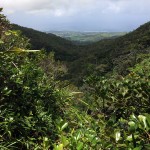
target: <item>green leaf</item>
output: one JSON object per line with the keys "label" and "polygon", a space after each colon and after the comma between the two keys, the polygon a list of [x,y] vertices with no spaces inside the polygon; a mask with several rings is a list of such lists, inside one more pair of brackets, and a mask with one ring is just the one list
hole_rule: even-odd
{"label": "green leaf", "polygon": [[78,142],[77,146],[77,150],[82,150],[83,146],[83,143],[82,142]]}
{"label": "green leaf", "polygon": [[144,146],[145,150],[150,150],[150,144],[145,144]]}
{"label": "green leaf", "polygon": [[115,138],[117,143],[120,139],[121,137],[121,135],[120,131],[116,131],[115,134]]}
{"label": "green leaf", "polygon": [[147,127],[146,118],[145,116],[141,115],[138,116],[138,117],[141,123],[142,122],[144,126],[145,129]]}
{"label": "green leaf", "polygon": [[68,126],[68,122],[67,122],[63,124],[61,128],[61,132],[62,131]]}
{"label": "green leaf", "polygon": [[65,136],[61,136],[61,140],[65,148],[69,143],[69,142]]}
{"label": "green leaf", "polygon": [[129,127],[129,131],[133,132],[134,131],[137,129],[137,126],[135,122],[131,121],[129,122],[128,123]]}
{"label": "green leaf", "polygon": [[128,136],[126,140],[131,142],[132,140],[132,135]]}
{"label": "green leaf", "polygon": [[18,53],[25,52],[29,52],[27,53],[32,52],[39,52],[41,50],[28,50],[15,47],[13,49],[8,51],[9,52],[20,52]]}
{"label": "green leaf", "polygon": [[54,150],[63,150],[63,144],[60,144],[56,146],[55,145]]}
{"label": "green leaf", "polygon": [[148,122],[148,126],[150,127],[150,115],[149,114],[145,114],[147,122]]}
{"label": "green leaf", "polygon": [[6,32],[5,33],[6,36],[8,36],[12,34],[8,31]]}
{"label": "green leaf", "polygon": [[0,44],[4,44],[4,43],[0,38]]}
{"label": "green leaf", "polygon": [[125,144],[117,144],[117,148],[127,148],[127,145]]}
{"label": "green leaf", "polygon": [[137,147],[132,150],[142,150],[142,146],[138,147]]}

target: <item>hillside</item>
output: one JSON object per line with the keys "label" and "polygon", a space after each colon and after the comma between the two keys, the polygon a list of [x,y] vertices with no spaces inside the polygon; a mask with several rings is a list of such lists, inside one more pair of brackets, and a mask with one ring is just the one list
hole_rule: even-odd
{"label": "hillside", "polygon": [[27,28],[14,25],[13,29],[21,30],[23,34],[29,38],[33,49],[39,49],[44,48],[48,51],[54,51],[56,59],[63,61],[65,61],[68,68],[68,75],[65,77],[76,84],[82,84],[82,80],[84,76],[86,76],[92,72],[93,73],[104,75],[104,74],[111,73],[114,71],[122,75],[126,75],[128,72],[127,68],[132,66],[136,63],[136,59],[137,55],[141,53],[145,53],[149,52],[150,42],[150,21],[132,32],[120,37],[113,39],[106,39],[89,45],[77,46],[67,40],[52,34],[47,34],[42,32]]}
{"label": "hillside", "polygon": [[[72,46],[69,52],[66,49],[66,53],[70,53],[71,58],[76,49],[79,57],[71,61],[66,59],[66,54],[62,54],[61,58],[65,56],[66,63],[69,69],[67,79],[71,80],[80,87],[78,87],[66,80],[62,79],[66,74],[67,70],[65,64],[55,60],[54,55],[47,49],[48,53],[38,50],[31,50],[29,40],[19,31],[11,30],[9,21],[2,13],[3,8],[0,8],[0,87],[0,150],[150,150],[150,58],[150,44],[149,40],[150,23],[145,24],[129,34],[121,38],[110,40],[104,40],[92,45],[77,47]],[[45,47],[41,44],[47,44],[49,49],[52,41],[57,48],[65,46],[59,40],[64,41],[54,36],[48,36],[43,33],[31,29],[23,28],[27,30],[25,33],[31,33],[33,36],[32,43],[38,37],[37,47]],[[58,49],[56,55],[58,57],[63,49]],[[84,76],[84,82],[81,86],[81,81]],[[123,72],[119,72],[121,68]],[[42,36],[46,39],[41,39]],[[52,39],[46,42],[44,41]]]}
{"label": "hillside", "polygon": [[[136,58],[138,54],[145,53],[149,53],[150,51],[150,22],[147,23],[141,26],[132,32],[129,33],[121,37],[116,38],[114,39],[110,39],[99,41],[99,42],[88,45],[82,47],[82,50],[80,59],[72,63],[71,69],[70,73],[71,72],[75,70],[76,66],[78,66],[77,70],[79,74],[76,76],[82,76],[86,75],[89,71],[92,72],[98,72],[98,74],[104,74],[112,72],[114,70],[118,73],[122,75],[126,75],[128,73],[127,68],[130,67],[134,66],[136,62]],[[90,68],[89,69],[89,70],[86,69]]]}
{"label": "hillside", "polygon": [[49,52],[54,50],[56,59],[63,61],[72,61],[78,58],[78,53],[76,52],[77,46],[73,45],[70,41],[57,36],[53,34],[47,34],[43,32],[38,31],[33,29],[24,27],[14,24],[12,25],[12,29],[16,30],[20,30],[24,36],[25,35],[28,38],[30,39],[31,47],[33,49],[40,49],[44,48],[44,49]]}
{"label": "hillside", "polygon": [[[92,46],[92,50],[97,51],[103,51],[100,49],[103,49],[104,52],[104,47],[106,51],[108,51],[106,50],[112,51],[113,54],[117,54],[117,52],[119,56],[119,54],[123,54],[129,52],[131,51],[129,50],[138,49],[144,49],[150,46],[150,22],[147,23],[141,26],[137,29],[132,32],[129,33],[123,36],[116,39],[109,40],[105,40],[101,41],[89,46],[88,48],[91,49]],[[105,47],[106,46],[106,49]]]}

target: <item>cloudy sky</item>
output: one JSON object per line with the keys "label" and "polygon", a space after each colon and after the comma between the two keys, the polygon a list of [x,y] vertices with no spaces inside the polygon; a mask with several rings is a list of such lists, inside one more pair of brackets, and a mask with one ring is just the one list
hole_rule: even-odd
{"label": "cloudy sky", "polygon": [[20,25],[40,30],[45,31],[52,30],[83,31],[131,31],[135,29],[142,24],[150,21],[150,0],[0,0],[0,7],[4,7],[4,13],[9,19],[12,23],[16,23]]}

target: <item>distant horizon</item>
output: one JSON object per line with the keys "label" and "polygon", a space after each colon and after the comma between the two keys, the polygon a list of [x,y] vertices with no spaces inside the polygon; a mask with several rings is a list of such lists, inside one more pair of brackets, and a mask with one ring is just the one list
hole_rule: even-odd
{"label": "distant horizon", "polygon": [[[83,33],[84,32],[89,33],[87,32],[91,33],[94,32],[92,33],[96,32],[94,33],[98,32],[96,33],[104,32],[105,34],[105,32],[109,33],[107,32],[112,33],[110,32],[114,33],[112,32],[119,32],[117,33],[121,32],[126,33],[131,32],[135,30],[139,27],[141,26],[139,26],[136,28],[130,31],[102,31],[98,30],[100,31],[97,30],[93,31],[95,30],[91,31],[90,30],[88,31],[89,30],[86,31],[82,30],[84,31],[78,30],[66,30],[68,29],[64,30],[39,30],[35,28],[29,27],[22,25],[10,22],[12,23],[10,24],[15,24],[26,28],[30,28],[38,31],[45,32],[50,32],[48,33],[53,32],[82,32]],[[142,23],[141,25],[143,25]],[[146,21],[146,23],[147,23],[147,22]],[[144,24],[145,24],[145,23],[144,22]]]}
{"label": "distant horizon", "polygon": [[79,30],[71,29],[73,30],[69,29],[60,29],[62,30],[58,29],[41,29],[35,28],[31,26],[27,26],[20,24],[18,24],[13,22],[9,22],[12,24],[16,24],[20,26],[33,29],[38,31],[45,32],[87,32],[85,33],[90,32],[127,32],[125,33],[131,32],[135,30],[142,25],[148,22],[149,22],[150,22],[150,21],[148,21],[146,22],[145,22],[141,24],[140,24],[136,27],[130,30],[108,30],[110,29],[106,30],[100,30],[102,29],[96,30]]}
{"label": "distant horizon", "polygon": [[[142,25],[144,24],[142,24],[140,25],[136,28],[131,30],[125,31],[116,31],[118,30],[114,31],[116,30],[112,31],[108,31],[104,30],[106,31],[98,30],[93,31],[95,30],[91,31],[93,30],[86,30],[88,31],[84,30],[83,31],[81,30],[71,30],[67,29],[69,30],[65,29],[64,30],[62,29],[63,30],[57,29],[59,30],[54,30],[50,29],[44,30],[37,29],[32,27],[19,24],[11,22],[9,23],[14,24],[27,28],[30,28],[38,31],[45,32],[83,32],[81,33],[86,32],[86,33],[90,32],[88,33],[92,32],[90,33],[94,32],[92,33],[97,32],[97,33],[100,32],[127,32],[125,33],[131,32],[135,30]],[[145,24],[146,23],[148,22],[143,23]]]}
{"label": "distant horizon", "polygon": [[[92,30],[91,31],[89,30],[90,31],[86,30],[88,31],[75,30],[48,30],[45,32],[86,32],[87,34],[87,32],[91,33],[94,32],[92,33],[97,32],[131,32],[129,31],[104,31],[100,30],[102,31],[98,30],[94,30],[96,31]],[[134,28],[134,30],[135,30],[135,29]]]}
{"label": "distant horizon", "polygon": [[107,32],[112,33],[118,32],[119,33],[120,32],[127,33],[132,31],[80,31],[76,30],[78,31],[74,30],[48,30],[46,31],[42,31],[45,32],[77,32],[81,33],[79,32],[84,33],[84,32],[87,33],[109,33]]}

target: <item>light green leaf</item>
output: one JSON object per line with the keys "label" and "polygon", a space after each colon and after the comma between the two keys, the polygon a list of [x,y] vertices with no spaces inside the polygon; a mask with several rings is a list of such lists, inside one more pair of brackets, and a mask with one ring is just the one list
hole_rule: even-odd
{"label": "light green leaf", "polygon": [[83,146],[83,143],[82,142],[78,142],[77,146],[77,150],[82,150]]}
{"label": "light green leaf", "polygon": [[0,44],[3,44],[4,43],[0,38]]}
{"label": "light green leaf", "polygon": [[137,147],[132,150],[142,150],[142,146],[138,147]]}
{"label": "light green leaf", "polygon": [[61,128],[61,132],[62,131],[68,126],[68,122],[67,122],[63,124]]}
{"label": "light green leaf", "polygon": [[115,134],[115,138],[117,143],[120,139],[121,137],[121,135],[120,131],[116,131]]}
{"label": "light green leaf", "polygon": [[138,117],[141,123],[142,122],[143,122],[145,129],[147,127],[146,118],[145,116],[141,115],[138,116]]}

